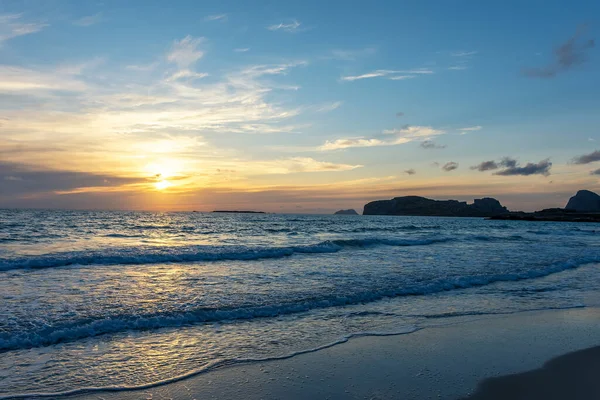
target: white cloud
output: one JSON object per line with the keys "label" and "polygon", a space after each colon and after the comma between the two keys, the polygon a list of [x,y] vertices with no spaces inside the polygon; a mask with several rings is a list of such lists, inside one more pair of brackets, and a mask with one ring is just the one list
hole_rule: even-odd
{"label": "white cloud", "polygon": [[354,81],[364,79],[383,77],[392,80],[401,80],[414,78],[418,75],[433,74],[434,72],[433,70],[425,68],[418,68],[420,69],[402,70],[377,70],[365,74],[352,76],[345,76],[341,77],[341,80],[346,81]]}
{"label": "white cloud", "polygon": [[126,69],[134,71],[145,72],[150,71],[154,69],[158,66],[158,62],[152,62],[154,63],[145,64],[133,65],[129,65],[125,67]]}
{"label": "white cloud", "polygon": [[416,75],[398,75],[388,78],[391,80],[403,80],[416,78]]}
{"label": "white cloud", "polygon": [[387,145],[388,144],[379,139],[373,138],[355,137],[357,138],[353,138],[339,139],[332,141],[328,141],[323,145],[319,147],[319,150],[324,151],[335,150],[358,147],[371,147]]}
{"label": "white cloud", "polygon": [[415,138],[422,138],[426,137],[437,136],[445,133],[445,131],[435,129],[429,126],[407,126],[399,129],[385,130],[383,132],[384,134],[399,135],[403,137],[414,139]]}
{"label": "white cloud", "polygon": [[476,51],[459,51],[455,52],[452,52],[450,55],[454,57],[467,57],[475,55],[479,52]]}
{"label": "white cloud", "polygon": [[21,22],[21,14],[0,14],[0,46],[6,41],[21,36],[31,34],[41,31],[41,30],[49,25],[40,23],[33,23]]}
{"label": "white cloud", "polygon": [[305,172],[334,172],[347,171],[363,167],[362,165],[337,164],[335,163],[320,161],[307,157],[293,157],[293,158],[270,161],[259,162],[256,166],[259,173],[278,174],[285,174]]}
{"label": "white cloud", "polygon": [[221,21],[223,22],[227,20],[227,14],[218,14],[214,15],[210,15],[204,18],[205,21]]}
{"label": "white cloud", "polygon": [[199,73],[186,69],[184,69],[176,72],[168,77],[166,81],[173,81],[181,79],[200,79],[209,76],[209,74],[207,73]]}
{"label": "white cloud", "polygon": [[54,71],[50,70],[46,71],[34,70],[18,67],[6,66],[0,65],[0,93],[8,93],[38,91],[63,91],[82,92],[87,88],[86,84],[82,81],[73,77],[71,73]]}
{"label": "white cloud", "polygon": [[247,52],[251,49],[249,48],[237,48],[232,51],[236,52]]}
{"label": "white cloud", "polygon": [[283,31],[292,33],[298,31],[301,25],[301,23],[296,20],[291,21],[293,22],[287,23],[281,23],[273,25],[267,27],[268,30],[275,31],[281,30]]}
{"label": "white cloud", "polygon": [[469,132],[482,130],[482,126],[474,126],[472,127],[468,127],[460,129],[458,130],[461,131],[461,135],[464,135],[468,133]]}
{"label": "white cloud", "polygon": [[465,70],[469,68],[465,65],[457,65],[459,66],[454,66],[448,67],[448,70]]}
{"label": "white cloud", "polygon": [[368,147],[385,146],[398,145],[425,138],[441,135],[446,131],[435,129],[429,126],[407,126],[400,129],[384,130],[381,136],[369,138],[365,137],[359,137],[339,139],[332,141],[327,141],[317,150],[326,151],[360,147]]}
{"label": "white cloud", "polygon": [[98,23],[102,20],[102,13],[100,12],[98,13],[90,16],[86,16],[76,20],[73,23],[74,25],[82,27],[88,27]]}
{"label": "white cloud", "polygon": [[334,110],[340,107],[343,103],[344,102],[338,101],[336,102],[334,102],[317,107],[316,111],[319,112],[329,112]]}
{"label": "white cloud", "polygon": [[292,68],[300,66],[306,66],[308,62],[301,60],[287,63],[277,64],[269,64],[255,65],[246,67],[241,71],[241,75],[243,75],[251,77],[256,78],[267,75],[286,75],[288,71]]}
{"label": "white cloud", "polygon": [[372,47],[366,47],[368,48],[353,50],[346,50],[336,49],[332,50],[330,55],[323,58],[329,59],[333,59],[345,61],[352,61],[358,58],[363,57],[374,54],[376,51],[376,49]]}
{"label": "white cloud", "polygon": [[203,37],[195,38],[189,35],[178,41],[176,40],[173,44],[171,50],[167,56],[167,60],[176,64],[181,68],[186,68],[192,65],[204,55],[204,52],[197,48],[206,40]]}

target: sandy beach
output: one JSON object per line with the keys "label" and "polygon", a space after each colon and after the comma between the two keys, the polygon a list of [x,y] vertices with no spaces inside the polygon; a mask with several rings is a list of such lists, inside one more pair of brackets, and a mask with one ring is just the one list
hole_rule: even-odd
{"label": "sandy beach", "polygon": [[70,398],[81,400],[88,399],[288,399],[487,399],[597,399],[599,387],[596,377],[600,363],[600,309],[596,308],[566,309],[473,318],[457,318],[440,321],[439,326],[404,335],[381,337],[373,336],[359,337],[329,348],[285,359],[226,367],[177,382],[144,390],[117,392],[97,392]]}

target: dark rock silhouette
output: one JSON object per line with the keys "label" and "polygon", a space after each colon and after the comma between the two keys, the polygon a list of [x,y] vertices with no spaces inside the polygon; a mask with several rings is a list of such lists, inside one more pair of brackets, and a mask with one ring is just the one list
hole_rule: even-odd
{"label": "dark rock silhouette", "polygon": [[335,212],[334,214],[337,215],[360,215],[353,209],[348,209],[346,210],[340,210]]}
{"label": "dark rock silhouette", "polygon": [[593,192],[586,190],[579,190],[575,196],[571,197],[566,206],[566,209],[574,210],[580,212],[600,212],[600,196]]}
{"label": "dark rock silhouette", "polygon": [[524,212],[511,212],[507,214],[492,216],[491,219],[514,220],[537,221],[577,222],[600,222],[600,196],[593,192],[586,190],[579,190],[575,196],[571,197],[565,209],[559,208],[552,208],[528,213]]}
{"label": "dark rock silhouette", "polygon": [[502,206],[498,200],[491,198],[475,199],[474,203],[472,204],[455,200],[435,200],[417,196],[396,197],[390,200],[382,200],[371,202],[365,205],[363,215],[394,215],[417,216],[441,216],[464,217],[489,217],[501,214],[505,214],[509,212],[506,208]]}

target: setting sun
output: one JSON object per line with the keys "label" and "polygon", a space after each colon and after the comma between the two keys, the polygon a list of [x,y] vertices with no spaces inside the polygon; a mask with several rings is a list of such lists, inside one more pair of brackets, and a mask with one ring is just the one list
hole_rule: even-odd
{"label": "setting sun", "polygon": [[158,190],[164,190],[172,186],[172,185],[169,181],[165,180],[162,180],[155,183],[154,184],[155,188]]}

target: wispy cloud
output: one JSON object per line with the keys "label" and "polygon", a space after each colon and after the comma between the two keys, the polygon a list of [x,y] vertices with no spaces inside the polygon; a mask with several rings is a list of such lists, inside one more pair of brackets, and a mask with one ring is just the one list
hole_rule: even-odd
{"label": "wispy cloud", "polygon": [[329,112],[334,110],[340,107],[343,103],[344,102],[338,101],[323,105],[322,106],[318,106],[316,110],[318,112]]}
{"label": "wispy cloud", "polygon": [[366,147],[387,146],[403,144],[422,138],[440,135],[446,132],[427,126],[406,126],[400,129],[384,130],[382,135],[374,137],[358,137],[338,139],[331,141],[327,141],[317,149],[323,151],[339,150],[341,149],[361,147]]}
{"label": "wispy cloud", "polygon": [[292,33],[299,31],[301,25],[302,25],[299,21],[295,20],[290,21],[292,22],[286,23],[281,23],[268,26],[267,29],[273,31],[282,31]]}
{"label": "wispy cloud", "polygon": [[134,71],[144,72],[151,71],[158,67],[159,62],[151,62],[153,63],[134,65],[129,65],[125,67],[126,69]]}
{"label": "wispy cloud", "polygon": [[373,47],[366,47],[368,48],[348,50],[336,49],[331,51],[330,55],[323,58],[327,59],[331,59],[345,61],[353,61],[359,58],[365,57],[376,53],[376,49]]}
{"label": "wispy cloud", "polygon": [[232,51],[237,52],[246,52],[250,51],[250,48],[236,48]]}
{"label": "wispy cloud", "polygon": [[415,170],[411,168],[412,169],[405,170],[404,172],[409,175],[415,175],[416,173],[416,171]]}
{"label": "wispy cloud", "polygon": [[182,79],[200,79],[209,76],[209,74],[207,73],[200,73],[185,69],[184,70],[180,70],[171,75],[167,77],[166,81],[174,81]]}
{"label": "wispy cloud", "polygon": [[600,161],[600,151],[596,150],[591,153],[575,157],[572,161],[573,164],[587,164],[595,162]]}
{"label": "wispy cloud", "polygon": [[307,157],[293,157],[293,158],[270,161],[259,162],[257,166],[257,171],[264,171],[261,173],[278,174],[285,174],[307,172],[334,172],[347,171],[362,167],[362,165],[339,164],[328,162],[320,161]]}
{"label": "wispy cloud", "polygon": [[541,67],[524,69],[523,72],[526,76],[536,78],[554,78],[558,73],[566,72],[586,62],[588,58],[587,52],[596,45],[594,39],[582,39],[581,37],[585,30],[585,27],[581,27],[575,34],[564,43],[555,48],[553,54],[553,59],[547,66]]}
{"label": "wispy cloud", "polygon": [[421,148],[426,149],[442,149],[448,147],[445,145],[440,145],[431,140],[424,140],[420,145]]}
{"label": "wispy cloud", "polygon": [[359,75],[349,76],[342,76],[341,79],[343,81],[353,81],[365,79],[385,77],[385,78],[393,80],[402,80],[414,78],[419,75],[426,75],[435,73],[433,70],[425,68],[418,68],[420,69],[402,70],[375,70],[375,71]]}
{"label": "wispy cloud", "polygon": [[74,21],[73,22],[74,25],[82,27],[88,27],[96,24],[100,22],[102,19],[103,14],[100,12],[93,15],[80,18]]}
{"label": "wispy cloud", "polygon": [[491,161],[485,161],[475,166],[470,167],[470,169],[475,170],[482,172],[492,170],[498,169],[499,167],[497,162],[493,160],[489,160]]}
{"label": "wispy cloud", "polygon": [[[509,163],[510,166],[501,171],[494,173],[496,175],[506,176],[521,175],[525,176],[534,175],[542,175],[546,176],[550,175],[550,171],[552,164],[548,158],[537,163],[528,163],[524,166],[520,167],[518,163]],[[509,161],[515,161],[514,159]]]}
{"label": "wispy cloud", "polygon": [[458,71],[465,70],[469,69],[469,64],[473,58],[479,53],[476,51],[455,51],[449,53],[451,58],[452,65],[447,68],[449,70]]}
{"label": "wispy cloud", "polygon": [[226,14],[217,14],[213,15],[210,15],[205,17],[204,20],[207,21],[219,21],[223,22],[227,21],[228,15]]}
{"label": "wispy cloud", "polygon": [[48,24],[36,22],[23,22],[21,14],[0,14],[0,46],[6,41],[21,36],[31,34],[41,31],[44,28],[48,26]]}
{"label": "wispy cloud", "polygon": [[455,51],[457,52],[452,52],[449,54],[453,57],[467,57],[475,55],[479,52],[476,51]]}
{"label": "wispy cloud", "polygon": [[186,68],[193,64],[205,54],[199,47],[205,40],[203,37],[197,38],[188,35],[184,38],[180,40],[176,40],[173,44],[170,51],[167,55],[167,60],[176,64],[181,68]]}
{"label": "wispy cloud", "polygon": [[532,175],[540,175],[549,176],[552,164],[548,158],[537,163],[528,163],[524,166],[520,166],[519,162],[515,159],[510,157],[505,157],[497,162],[493,160],[485,161],[477,165],[470,167],[471,170],[475,170],[483,172],[505,168],[502,170],[494,173],[494,175],[508,176],[521,175],[525,176]]}
{"label": "wispy cloud", "polygon": [[482,129],[482,126],[473,126],[471,127],[467,127],[459,129],[461,135],[464,135],[470,132],[478,131]]}
{"label": "wispy cloud", "polygon": [[88,87],[80,78],[76,77],[66,71],[59,71],[58,69],[50,70],[33,70],[20,67],[13,67],[0,65],[0,93],[32,92],[36,91],[41,93],[49,91],[74,92],[82,92]]}
{"label": "wispy cloud", "polygon": [[459,163],[455,162],[452,161],[445,164],[441,167],[443,171],[449,172],[455,170],[459,167]]}

